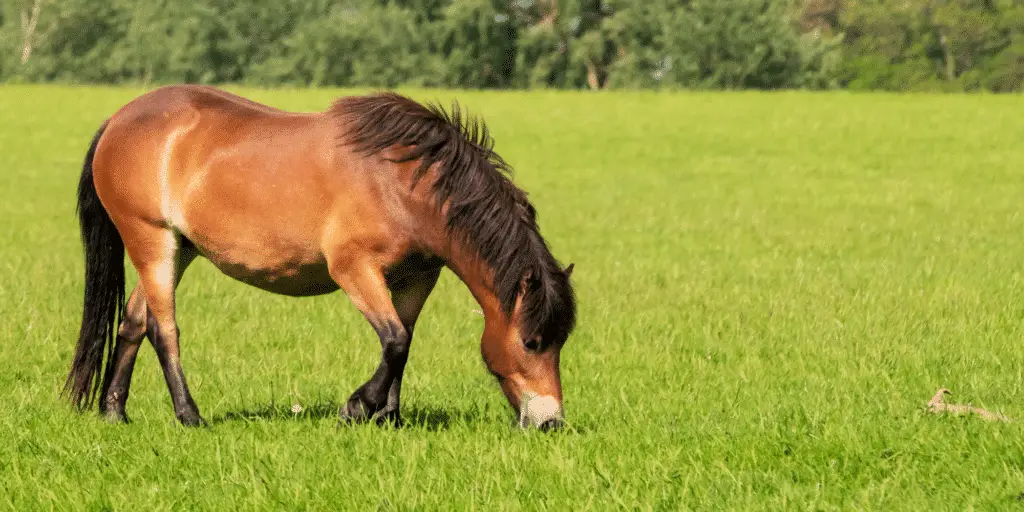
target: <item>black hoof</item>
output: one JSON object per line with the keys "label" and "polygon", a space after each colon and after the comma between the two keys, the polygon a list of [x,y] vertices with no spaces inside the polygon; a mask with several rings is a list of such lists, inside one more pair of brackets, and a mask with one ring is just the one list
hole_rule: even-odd
{"label": "black hoof", "polygon": [[181,424],[186,427],[205,427],[209,424],[201,417],[197,411],[188,411],[183,413],[178,414],[177,417]]}
{"label": "black hoof", "polygon": [[104,400],[100,402],[99,408],[99,412],[108,423],[116,424],[121,423],[128,423],[128,419],[125,412],[125,405],[123,401],[119,399],[116,392],[106,396]]}
{"label": "black hoof", "polygon": [[397,410],[385,410],[386,405],[382,406],[375,406],[365,399],[360,391],[356,391],[339,411],[339,426],[366,423],[372,421],[379,425],[384,425],[390,423],[396,425],[400,424],[400,417]]}
{"label": "black hoof", "polygon": [[370,419],[374,413],[373,407],[362,400],[358,393],[355,393],[339,411],[339,425],[344,424],[356,424],[363,423]]}
{"label": "black hoof", "polygon": [[126,424],[130,422],[127,416],[124,411],[107,410],[103,415],[105,421],[111,424]]}
{"label": "black hoof", "polygon": [[398,410],[394,409],[395,410],[383,410],[378,412],[374,417],[374,419],[378,426],[382,426],[391,425],[396,428],[402,427],[403,423],[402,419]]}

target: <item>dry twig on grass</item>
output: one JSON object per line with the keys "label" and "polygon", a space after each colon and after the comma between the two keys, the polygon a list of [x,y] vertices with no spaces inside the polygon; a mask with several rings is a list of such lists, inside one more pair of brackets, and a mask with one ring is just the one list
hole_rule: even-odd
{"label": "dry twig on grass", "polygon": [[1007,422],[1012,421],[1004,415],[968,405],[958,404],[948,404],[943,402],[944,395],[948,394],[952,395],[951,391],[945,388],[940,388],[928,403],[929,410],[934,413],[938,413],[947,412],[955,415],[970,414],[976,414],[989,421],[996,420]]}

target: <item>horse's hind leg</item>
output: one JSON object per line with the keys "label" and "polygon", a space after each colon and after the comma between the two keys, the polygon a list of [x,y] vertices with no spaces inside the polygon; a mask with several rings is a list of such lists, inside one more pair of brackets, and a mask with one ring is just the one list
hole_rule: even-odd
{"label": "horse's hind leg", "polygon": [[[107,367],[102,388],[100,411],[110,422],[127,422],[126,407],[134,366],[141,343],[147,332],[147,322],[148,310],[145,293],[140,282],[135,288],[126,302],[124,317],[119,326],[113,357]],[[179,263],[176,267],[175,289],[180,281],[185,269],[195,256],[186,248],[179,257]]]}
{"label": "horse's hind leg", "polygon": [[175,318],[175,289],[184,271],[196,256],[195,249],[187,241],[183,244],[181,238],[170,230],[142,223],[121,226],[127,252],[138,272],[147,308],[146,333],[158,356],[172,400],[176,416],[183,425],[190,426],[205,424],[188,388],[180,362],[179,333]]}
{"label": "horse's hind leg", "polygon": [[113,357],[107,367],[102,388],[102,399],[100,403],[100,411],[110,422],[127,422],[125,410],[132,375],[139,348],[146,333],[146,322],[147,310],[145,297],[141,286],[136,286],[126,303],[125,312],[118,331]]}

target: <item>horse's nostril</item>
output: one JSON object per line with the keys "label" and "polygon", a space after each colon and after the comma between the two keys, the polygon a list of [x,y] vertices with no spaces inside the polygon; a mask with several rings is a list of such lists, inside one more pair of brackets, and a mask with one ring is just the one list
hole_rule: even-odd
{"label": "horse's nostril", "polygon": [[561,429],[563,425],[562,421],[556,418],[553,418],[546,421],[539,425],[539,429],[546,432],[549,431],[556,431]]}

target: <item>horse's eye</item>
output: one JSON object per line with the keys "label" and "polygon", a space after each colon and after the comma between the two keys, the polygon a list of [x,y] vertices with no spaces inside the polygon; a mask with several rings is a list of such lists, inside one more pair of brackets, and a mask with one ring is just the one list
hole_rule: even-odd
{"label": "horse's eye", "polygon": [[541,342],[538,337],[534,337],[529,339],[524,342],[526,348],[531,351],[538,351],[541,347]]}

